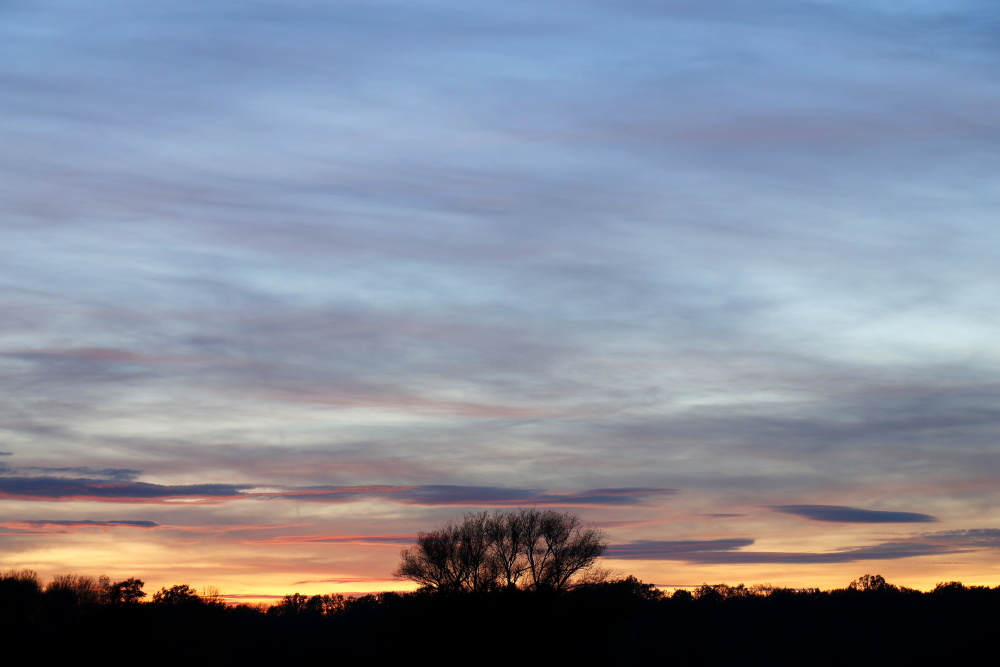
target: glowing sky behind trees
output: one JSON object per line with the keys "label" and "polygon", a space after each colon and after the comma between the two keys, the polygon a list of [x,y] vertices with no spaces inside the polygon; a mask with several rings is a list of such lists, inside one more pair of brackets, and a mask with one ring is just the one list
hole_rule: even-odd
{"label": "glowing sky behind trees", "polygon": [[413,535],[472,508],[534,506],[577,512],[610,534],[609,566],[668,587],[719,581],[836,587],[867,571],[925,590],[939,581],[1000,585],[999,352],[1000,12],[994,3],[957,0],[844,1],[417,1],[77,2],[42,0],[0,6],[0,384],[0,567],[145,578],[148,589],[181,582],[246,595],[404,589],[389,576]]}

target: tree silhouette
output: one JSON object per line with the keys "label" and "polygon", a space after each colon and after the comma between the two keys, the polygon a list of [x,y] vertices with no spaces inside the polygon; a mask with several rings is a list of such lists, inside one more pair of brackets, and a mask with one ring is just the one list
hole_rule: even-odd
{"label": "tree silhouette", "polygon": [[480,511],[467,513],[460,522],[448,522],[436,530],[418,535],[417,545],[401,550],[401,562],[393,576],[414,581],[430,589],[441,592],[481,592],[516,588],[539,591],[563,591],[572,586],[574,576],[590,567],[605,552],[607,541],[599,530],[584,526],[577,515],[523,508],[511,511]]}
{"label": "tree silhouette", "polygon": [[92,576],[73,574],[56,574],[45,589],[45,594],[54,604],[66,606],[90,606],[103,603],[106,599],[106,586],[109,581],[106,576],[97,581]]}
{"label": "tree silhouette", "polygon": [[153,603],[165,605],[184,605],[201,604],[203,599],[192,589],[187,585],[175,585],[168,589],[164,588],[154,594],[152,600]]}
{"label": "tree silhouette", "polygon": [[880,574],[865,574],[860,577],[849,584],[848,590],[867,592],[893,592],[898,590],[896,586],[889,584]]}
{"label": "tree silhouette", "polygon": [[128,579],[110,584],[107,589],[107,597],[109,602],[113,604],[131,604],[138,603],[146,594],[142,589],[144,582],[134,577]]}
{"label": "tree silhouette", "polygon": [[6,629],[12,621],[21,622],[32,618],[40,605],[42,596],[42,586],[35,571],[27,569],[20,570],[10,570],[0,575],[0,621]]}

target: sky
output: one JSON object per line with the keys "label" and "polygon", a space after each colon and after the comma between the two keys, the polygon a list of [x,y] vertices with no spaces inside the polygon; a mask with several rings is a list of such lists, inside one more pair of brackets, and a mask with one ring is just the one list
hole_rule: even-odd
{"label": "sky", "polygon": [[869,572],[924,591],[943,581],[1000,585],[1000,310],[1000,224],[1000,11],[994,2],[965,0],[573,0],[474,3],[451,0],[249,0],[237,3],[34,0],[2,3],[0,23],[0,568],[144,578],[148,592],[174,584],[217,587],[236,600],[280,595],[413,589],[392,577],[401,549],[422,532],[477,508],[537,507],[575,513],[608,533],[608,568],[668,588],[718,582],[835,588]]}

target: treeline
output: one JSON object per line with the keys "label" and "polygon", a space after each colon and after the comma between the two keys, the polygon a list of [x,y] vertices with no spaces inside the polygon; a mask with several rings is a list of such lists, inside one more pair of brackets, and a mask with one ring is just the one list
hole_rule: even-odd
{"label": "treeline", "polygon": [[149,654],[193,664],[223,665],[265,661],[406,659],[430,652],[436,663],[458,664],[495,649],[522,651],[533,659],[590,665],[665,664],[847,664],[959,662],[975,658],[986,637],[992,636],[1000,614],[1000,589],[945,582],[926,593],[891,584],[879,575],[864,575],[842,589],[828,590],[717,584],[667,594],[632,577],[581,585],[562,592],[509,589],[485,593],[391,592],[357,597],[289,594],[274,605],[225,604],[217,589],[197,591],[183,584],[146,594],[141,580],[62,575],[43,584],[33,572],[25,570],[0,574],[0,627],[8,648],[22,645],[51,658],[77,658],[99,649],[104,663],[130,662]]}

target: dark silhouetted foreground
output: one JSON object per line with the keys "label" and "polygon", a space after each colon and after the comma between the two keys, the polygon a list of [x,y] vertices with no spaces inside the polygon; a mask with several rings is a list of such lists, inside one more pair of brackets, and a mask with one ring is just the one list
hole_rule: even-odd
{"label": "dark silhouetted foreground", "polygon": [[119,581],[66,574],[43,586],[32,571],[13,571],[0,576],[0,625],[9,655],[24,647],[45,663],[95,656],[104,664],[134,663],[141,656],[157,656],[157,662],[205,665],[404,660],[431,655],[435,664],[481,663],[476,657],[516,642],[532,664],[624,665],[639,664],[720,665],[734,663],[757,665],[965,664],[976,661],[997,627],[1000,588],[967,587],[957,582],[941,583],[929,594],[891,585],[878,575],[865,575],[839,591],[795,590],[767,586],[709,585],[668,595],[632,577],[580,586],[565,591],[508,589],[462,595],[385,593],[354,598],[337,595],[288,595],[275,606],[221,604],[217,592],[199,593],[183,585],[162,589],[145,601],[140,579]]}

